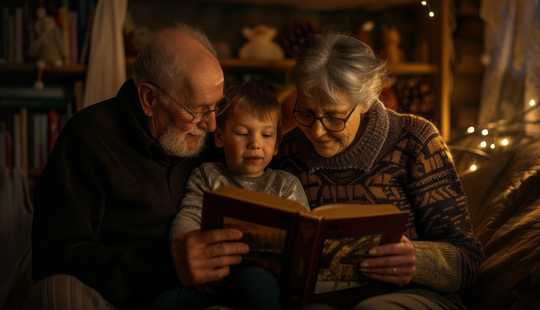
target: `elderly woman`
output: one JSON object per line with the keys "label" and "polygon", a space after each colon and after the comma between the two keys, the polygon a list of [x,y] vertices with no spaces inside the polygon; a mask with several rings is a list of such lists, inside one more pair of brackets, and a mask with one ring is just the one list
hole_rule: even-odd
{"label": "elderly woman", "polygon": [[388,293],[359,301],[355,309],[464,309],[458,294],[474,280],[482,255],[481,249],[473,234],[466,207],[466,200],[449,151],[434,125],[422,118],[387,110],[378,99],[385,77],[385,64],[375,57],[371,49],[359,40],[341,34],[325,34],[317,37],[297,63],[295,74],[298,97],[293,112],[298,128],[288,134],[283,141],[279,166],[297,175],[302,182],[312,209],[327,203],[352,202],[371,204],[393,204],[409,213],[408,227],[400,243],[377,246],[370,251],[371,256],[358,267],[369,278],[390,284]]}

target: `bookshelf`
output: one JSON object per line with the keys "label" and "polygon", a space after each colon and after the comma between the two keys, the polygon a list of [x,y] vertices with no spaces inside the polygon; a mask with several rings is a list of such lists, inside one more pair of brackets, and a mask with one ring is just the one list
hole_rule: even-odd
{"label": "bookshelf", "polygon": [[[294,59],[288,59],[272,61],[242,60],[244,59],[222,59],[221,63],[224,70],[235,70],[239,71],[248,70],[258,70],[281,71],[291,72],[296,63]],[[438,69],[436,65],[424,63],[401,63],[389,65],[389,73],[393,75],[405,75],[428,74],[438,74]]]}
{"label": "bookshelf", "polygon": [[[294,59],[288,59],[267,61],[263,60],[250,60],[232,58],[220,60],[221,65],[225,71],[245,71],[256,70],[267,71],[288,72],[292,71],[296,63]],[[425,63],[400,63],[398,64],[389,65],[389,73],[393,75],[414,75],[428,74],[436,75],[439,71],[436,65]],[[58,67],[50,66],[46,66],[43,72],[44,76],[52,78],[57,78],[61,77],[70,78],[84,78],[86,71],[86,65],[82,64],[73,64]],[[35,65],[31,64],[0,64],[0,75],[12,75],[29,77],[38,73]],[[128,59],[126,64],[131,65],[134,59]]]}
{"label": "bookshelf", "polygon": [[[84,78],[86,71],[86,65],[82,64],[72,64],[70,65],[64,65],[59,67],[51,66],[46,66],[43,71],[44,78]],[[37,67],[35,64],[21,63],[19,64],[0,64],[0,75],[7,76],[7,75],[14,76],[22,78],[32,78],[37,76]]]}
{"label": "bookshelf", "polygon": [[[444,138],[449,139],[451,126],[450,121],[451,110],[450,93],[451,70],[450,65],[451,38],[450,19],[452,0],[441,0],[436,3],[437,19],[428,25],[420,23],[415,27],[427,28],[429,42],[432,47],[433,54],[427,62],[406,62],[395,64],[389,64],[389,74],[397,78],[420,77],[429,80],[434,87],[434,115],[433,119],[439,127]],[[76,89],[81,92],[86,73],[86,65],[74,63],[58,67],[47,65],[42,72],[42,78],[47,86],[53,85],[64,88],[67,94],[65,107],[61,108],[63,114],[70,108],[72,113],[76,111]],[[290,76],[295,64],[294,59],[288,59],[273,61],[246,60],[234,58],[220,59],[222,67],[227,74],[239,76],[253,74],[268,74],[277,77],[281,81],[290,82]],[[12,85],[16,87],[22,86],[31,88],[39,73],[35,63],[0,63],[0,86]],[[39,169],[29,167],[27,171],[30,176],[39,176]],[[13,112],[0,105],[0,115],[5,120],[5,115]],[[29,114],[29,119],[36,106],[19,108]],[[134,58],[128,58],[126,62],[128,67],[133,63]],[[37,107],[37,111],[46,111],[50,108],[42,107]],[[459,72],[466,69],[458,68]]]}

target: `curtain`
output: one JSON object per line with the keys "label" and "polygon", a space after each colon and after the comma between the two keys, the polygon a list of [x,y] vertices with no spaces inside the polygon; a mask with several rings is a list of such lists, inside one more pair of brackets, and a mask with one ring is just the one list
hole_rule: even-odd
{"label": "curtain", "polygon": [[127,11],[127,0],[115,0],[113,1],[98,1],[92,28],[91,47],[86,79],[86,84],[84,96],[83,105],[85,107],[115,96],[118,90],[126,78],[126,69],[123,38],[123,26]]}
{"label": "curtain", "polygon": [[[493,121],[514,117],[531,107],[532,104],[540,105],[540,0],[482,0],[481,15],[485,22],[485,49],[490,61],[486,69],[484,77],[479,118],[479,123],[483,125]],[[540,109],[536,109],[525,115],[524,120],[540,120]],[[531,124],[523,127],[530,134],[540,134],[540,126]]]}

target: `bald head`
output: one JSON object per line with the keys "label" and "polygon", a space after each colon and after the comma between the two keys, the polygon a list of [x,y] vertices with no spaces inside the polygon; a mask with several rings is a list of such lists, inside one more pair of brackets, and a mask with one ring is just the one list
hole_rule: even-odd
{"label": "bald head", "polygon": [[139,55],[134,66],[134,70],[139,102],[145,115],[149,118],[149,130],[151,135],[158,140],[164,151],[169,154],[181,157],[193,156],[199,153],[204,143],[204,139],[207,133],[215,130],[215,113],[206,113],[201,111],[212,111],[223,96],[223,87],[224,81],[223,72],[212,48],[208,40],[204,34],[190,27],[182,25],[177,27],[163,29],[156,33],[152,41]]}
{"label": "bald head", "polygon": [[223,83],[223,73],[218,60],[217,61],[216,53],[208,39],[203,33],[193,28],[186,25],[179,25],[175,27],[165,28],[157,32],[148,46],[142,50],[138,57],[134,66],[135,81],[151,81],[167,89],[178,89],[179,83],[187,87],[187,91],[192,91],[201,80],[216,83]]}

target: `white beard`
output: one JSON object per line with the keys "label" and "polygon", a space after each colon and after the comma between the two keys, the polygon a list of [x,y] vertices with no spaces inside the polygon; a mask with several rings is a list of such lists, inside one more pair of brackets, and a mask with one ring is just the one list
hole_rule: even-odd
{"label": "white beard", "polygon": [[[161,146],[167,154],[179,157],[192,157],[199,154],[204,147],[206,132],[196,127],[188,132],[182,132],[173,126],[169,126],[166,130],[164,134],[159,137],[159,142]],[[186,139],[188,134],[200,137],[195,146],[190,148]]]}

